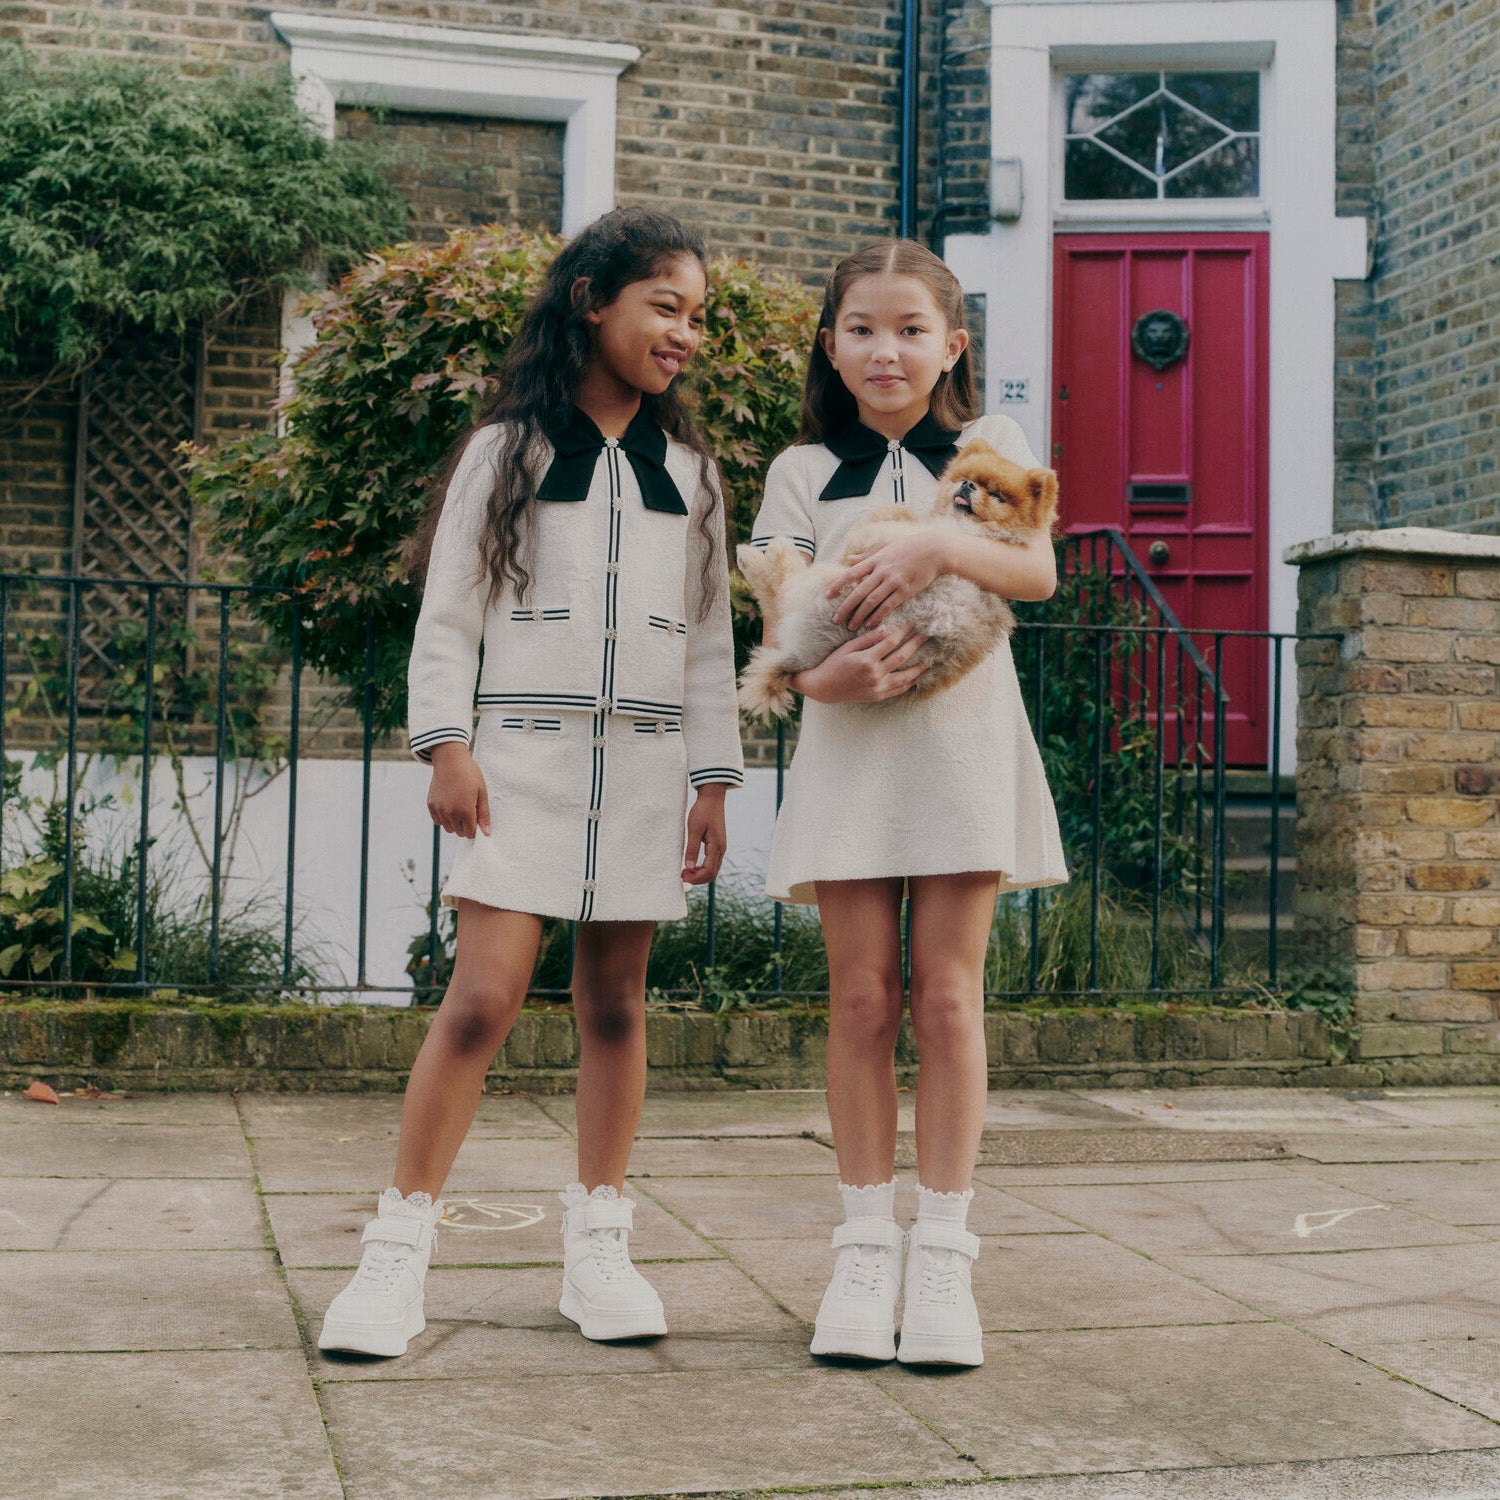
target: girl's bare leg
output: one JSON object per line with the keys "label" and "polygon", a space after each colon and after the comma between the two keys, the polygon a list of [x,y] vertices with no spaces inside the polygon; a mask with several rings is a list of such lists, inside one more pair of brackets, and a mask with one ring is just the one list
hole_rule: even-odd
{"label": "girl's bare leg", "polygon": [[403,1195],[422,1190],[437,1198],[471,1124],[487,1070],[510,1031],[525,999],[536,960],[542,927],[541,918],[461,899],[458,904],[457,944],[454,973],[412,1069],[403,1104],[394,1183]]}
{"label": "girl's bare leg", "polygon": [[583,922],[577,929],[572,984],[574,1008],[580,1036],[580,1062],[576,1094],[579,1181],[589,1190],[606,1184],[622,1190],[645,1093],[647,1065],[644,998],[648,956],[654,930],[653,922]]}
{"label": "girl's bare leg", "polygon": [[970,1186],[983,1128],[988,1083],[983,1014],[984,965],[999,882],[994,874],[952,874],[911,879],[912,933],[911,1013],[920,1059],[916,1117],[918,1181],[937,1192],[962,1192]]}
{"label": "girl's bare leg", "polygon": [[903,1005],[900,935],[901,878],[816,883],[816,891],[830,970],[830,1022],[827,1052],[828,1104],[841,1181],[854,1187],[887,1182],[894,1174],[897,1103],[894,1058]]}

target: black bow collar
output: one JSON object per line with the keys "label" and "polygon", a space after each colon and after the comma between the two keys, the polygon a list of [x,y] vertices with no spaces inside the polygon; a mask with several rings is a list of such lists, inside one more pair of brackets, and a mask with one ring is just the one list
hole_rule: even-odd
{"label": "black bow collar", "polygon": [[[823,501],[868,495],[889,450],[887,438],[854,419],[825,437],[825,445],[842,461],[818,497]],[[931,474],[937,476],[957,452],[958,432],[941,428],[929,412],[901,438],[900,445],[918,458]]]}
{"label": "black bow collar", "polygon": [[[547,432],[556,453],[536,493],[540,501],[581,501],[586,498],[600,451],[607,445],[604,435],[585,412],[574,404],[556,430]],[[646,509],[686,516],[689,510],[665,465],[668,438],[641,406],[619,441],[638,482]]]}

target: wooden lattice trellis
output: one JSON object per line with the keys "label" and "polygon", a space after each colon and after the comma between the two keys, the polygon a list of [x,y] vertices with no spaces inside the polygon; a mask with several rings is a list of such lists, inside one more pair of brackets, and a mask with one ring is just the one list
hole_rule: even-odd
{"label": "wooden lattice trellis", "polygon": [[[85,578],[187,582],[196,575],[190,502],[177,445],[198,435],[203,360],[201,339],[181,344],[144,334],[123,335],[84,377],[80,394],[74,500],[73,573]],[[123,624],[145,619],[146,590],[102,583],[85,588],[81,595],[79,701],[84,708],[102,707],[115,661],[114,643]],[[158,620],[192,618],[191,596],[176,590],[162,590],[158,602]]]}

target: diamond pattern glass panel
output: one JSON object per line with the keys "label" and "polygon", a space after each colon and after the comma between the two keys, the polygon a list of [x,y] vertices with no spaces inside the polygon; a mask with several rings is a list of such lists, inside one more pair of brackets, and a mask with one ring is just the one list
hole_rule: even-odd
{"label": "diamond pattern glass panel", "polygon": [[1064,194],[1067,199],[1253,198],[1259,191],[1259,73],[1247,72],[1072,74],[1063,79],[1067,127],[1064,155]]}

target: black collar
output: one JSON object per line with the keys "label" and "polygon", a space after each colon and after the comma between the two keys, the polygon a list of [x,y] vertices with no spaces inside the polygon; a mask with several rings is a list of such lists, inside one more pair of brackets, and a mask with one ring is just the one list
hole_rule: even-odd
{"label": "black collar", "polygon": [[[818,497],[823,501],[868,495],[890,447],[887,438],[854,419],[828,435],[824,444],[842,461]],[[932,475],[938,475],[956,453],[959,433],[940,427],[929,412],[900,439],[900,446],[917,457]]]}
{"label": "black collar", "polygon": [[[592,419],[574,404],[556,430],[547,432],[556,453],[536,493],[540,501],[581,501],[586,498],[599,454],[606,445],[606,439]],[[619,442],[637,478],[645,508],[676,515],[688,515],[688,509],[665,464],[667,437],[641,406]]]}

